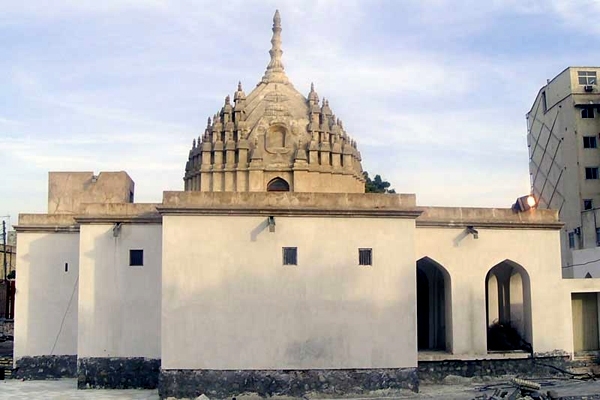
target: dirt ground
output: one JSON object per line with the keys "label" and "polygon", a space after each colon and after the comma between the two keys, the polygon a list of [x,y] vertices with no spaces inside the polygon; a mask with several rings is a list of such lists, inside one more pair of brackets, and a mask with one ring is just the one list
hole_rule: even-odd
{"label": "dirt ground", "polygon": [[[75,379],[62,379],[53,381],[28,381],[10,380],[0,381],[0,399],[14,400],[35,399],[62,400],[88,399],[101,400],[158,400],[157,390],[77,390]],[[435,399],[462,400],[483,399],[492,395],[496,389],[506,389],[511,393],[513,388],[508,382],[509,377],[482,382],[460,377],[449,377],[444,384],[423,384],[418,394],[410,392],[394,393],[376,393],[368,397],[354,398],[365,400],[382,400]],[[600,381],[581,381],[570,379],[539,379],[534,380],[542,385],[540,392],[544,393],[548,390],[553,390],[565,400],[586,399],[600,399]],[[238,400],[258,399],[254,396],[237,396]],[[308,398],[325,400],[325,397],[310,396]]]}

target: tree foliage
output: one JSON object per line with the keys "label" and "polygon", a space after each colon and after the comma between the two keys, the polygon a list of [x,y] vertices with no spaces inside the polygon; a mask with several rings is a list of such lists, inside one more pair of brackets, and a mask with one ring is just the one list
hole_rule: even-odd
{"label": "tree foliage", "polygon": [[370,178],[368,172],[364,171],[363,174],[365,178],[365,193],[396,193],[394,189],[390,189],[391,184],[388,182],[383,180],[379,174],[375,175],[373,179]]}

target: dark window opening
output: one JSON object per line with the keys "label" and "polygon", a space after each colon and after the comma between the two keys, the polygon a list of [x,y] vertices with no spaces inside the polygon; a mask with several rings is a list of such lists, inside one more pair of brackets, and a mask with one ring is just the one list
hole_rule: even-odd
{"label": "dark window opening", "polygon": [[588,272],[587,273],[585,276],[586,279],[593,278],[591,274]]}
{"label": "dark window opening", "polygon": [[68,272],[68,263],[65,263],[64,266],[64,271],[67,272]]}
{"label": "dark window opening", "polygon": [[594,136],[584,136],[583,138],[583,142],[584,148],[597,148],[597,138]]}
{"label": "dark window opening", "polygon": [[598,179],[598,167],[586,167],[585,170],[585,179]]}
{"label": "dark window opening", "polygon": [[581,117],[584,118],[594,118],[594,109],[592,108],[583,108],[581,111]]}
{"label": "dark window opening", "polygon": [[568,235],[569,248],[575,248],[575,236],[574,232],[569,232]]}
{"label": "dark window opening", "polygon": [[593,203],[592,199],[585,199],[584,198],[583,203],[584,210],[591,210],[593,207]]}
{"label": "dark window opening", "polygon": [[290,191],[289,185],[284,179],[280,178],[275,178],[268,183],[267,187],[267,191]]}
{"label": "dark window opening", "polygon": [[596,246],[600,246],[600,228],[596,228]]}
{"label": "dark window opening", "polygon": [[143,250],[130,250],[130,261],[129,265],[132,266],[143,266]]}
{"label": "dark window opening", "polygon": [[283,265],[297,265],[297,247],[283,247]]}
{"label": "dark window opening", "polygon": [[133,191],[130,191],[129,194],[129,203],[134,203],[134,195]]}
{"label": "dark window opening", "polygon": [[547,104],[546,93],[544,92],[542,92],[542,102],[543,112],[546,113],[547,111]]}
{"label": "dark window opening", "polygon": [[362,248],[360,249],[359,250],[359,265],[370,266],[372,265],[372,249],[370,248]]}

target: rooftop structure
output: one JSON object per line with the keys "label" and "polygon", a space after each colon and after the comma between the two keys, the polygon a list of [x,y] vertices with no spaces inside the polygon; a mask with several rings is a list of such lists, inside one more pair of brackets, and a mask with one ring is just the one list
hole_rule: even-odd
{"label": "rooftop structure", "polygon": [[307,98],[298,92],[286,76],[282,60],[280,15],[277,11],[273,18],[270,61],[261,80],[247,96],[239,83],[232,100],[227,94],[223,107],[208,121],[204,134],[193,141],[185,171],[185,191],[225,191],[229,192],[272,191],[360,193],[364,192],[364,180],[362,172],[361,157],[354,140],[346,133],[341,120],[334,115],[327,100],[320,100],[313,84]]}

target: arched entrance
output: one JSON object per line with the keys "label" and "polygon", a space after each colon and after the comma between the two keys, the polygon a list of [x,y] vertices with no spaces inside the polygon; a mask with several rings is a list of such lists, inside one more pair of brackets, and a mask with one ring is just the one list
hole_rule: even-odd
{"label": "arched entrance", "polygon": [[532,336],[531,331],[531,315],[530,282],[528,274],[522,266],[510,260],[505,260],[490,269],[486,277],[487,343],[488,351],[501,351],[518,350],[531,351]]}
{"label": "arched entrance", "polygon": [[452,336],[451,321],[451,283],[450,276],[446,270],[439,264],[427,256],[417,261],[417,315],[418,349],[423,350],[451,351]]}
{"label": "arched entrance", "polygon": [[267,191],[271,192],[274,191],[280,192],[285,191],[289,191],[290,189],[288,182],[283,179],[279,177],[273,179],[268,183],[267,187]]}

